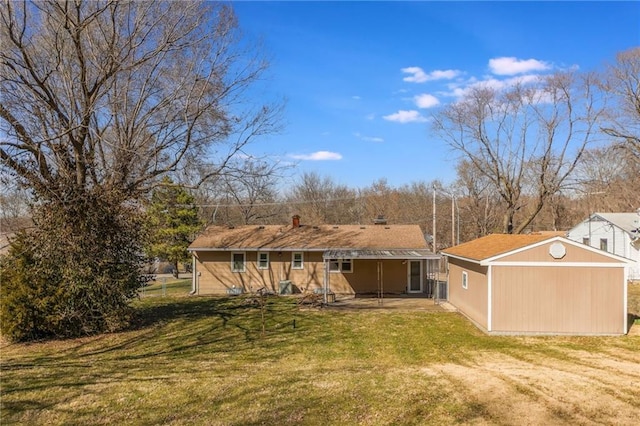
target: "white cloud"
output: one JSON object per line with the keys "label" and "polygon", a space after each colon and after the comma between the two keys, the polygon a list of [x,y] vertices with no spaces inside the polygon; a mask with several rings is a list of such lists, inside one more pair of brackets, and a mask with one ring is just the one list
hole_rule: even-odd
{"label": "white cloud", "polygon": [[342,155],[338,153],[327,151],[319,151],[309,154],[291,154],[290,157],[299,160],[319,161],[332,160],[342,160]]}
{"label": "white cloud", "polygon": [[534,59],[521,60],[514,57],[500,57],[500,58],[489,59],[489,67],[492,73],[498,75],[511,75],[534,72],[537,71],[544,71],[550,69],[551,65],[545,62]]}
{"label": "white cloud", "polygon": [[355,95],[351,97],[353,98],[351,99],[357,100],[361,100],[361,97],[357,95]]}
{"label": "white cloud", "polygon": [[416,104],[419,108],[430,108],[435,106],[439,104],[440,102],[436,97],[430,94],[421,94],[414,97],[414,100]]}
{"label": "white cloud", "polygon": [[448,91],[443,91],[437,92],[437,95],[457,98],[459,99],[465,96],[472,88],[490,88],[499,91],[505,90],[518,84],[525,85],[538,83],[541,79],[541,76],[536,74],[526,74],[503,79],[498,79],[494,77],[488,76],[481,80],[479,80],[472,78],[462,83],[454,83],[447,85]]}
{"label": "white cloud", "polygon": [[447,79],[452,79],[460,75],[460,71],[456,70],[435,70],[427,74],[419,67],[407,67],[400,70],[404,73],[413,75],[405,77],[402,80],[407,82],[422,83],[428,81]]}
{"label": "white cloud", "polygon": [[396,113],[385,116],[383,118],[388,121],[397,122],[403,124],[413,122],[426,122],[428,118],[421,116],[419,112],[414,110],[407,111],[401,110]]}
{"label": "white cloud", "polygon": [[354,133],[354,136],[361,140],[368,142],[373,142],[380,143],[384,142],[384,139],[379,137],[375,137],[367,136],[363,135],[358,132]]}
{"label": "white cloud", "polygon": [[366,114],[365,119],[370,120],[370,121],[375,119],[375,117],[376,117],[374,113],[371,113],[367,115]]}

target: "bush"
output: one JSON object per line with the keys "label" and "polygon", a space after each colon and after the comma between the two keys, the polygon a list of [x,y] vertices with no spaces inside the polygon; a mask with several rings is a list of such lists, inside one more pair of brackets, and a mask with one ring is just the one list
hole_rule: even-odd
{"label": "bush", "polygon": [[142,248],[144,243],[140,216],[134,208],[121,203],[115,195],[81,192],[67,198],[66,202],[49,202],[41,204],[34,212],[35,230],[20,234],[12,243],[9,253],[0,262],[0,330],[5,337],[15,341],[23,341],[55,336],[70,337],[116,330],[127,324],[130,312],[129,302],[144,281]]}

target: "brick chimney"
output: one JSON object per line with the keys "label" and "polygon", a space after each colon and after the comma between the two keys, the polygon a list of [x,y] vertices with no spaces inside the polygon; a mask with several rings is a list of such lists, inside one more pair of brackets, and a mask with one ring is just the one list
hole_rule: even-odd
{"label": "brick chimney", "polygon": [[298,215],[294,215],[292,218],[292,228],[296,228],[300,227],[300,216]]}

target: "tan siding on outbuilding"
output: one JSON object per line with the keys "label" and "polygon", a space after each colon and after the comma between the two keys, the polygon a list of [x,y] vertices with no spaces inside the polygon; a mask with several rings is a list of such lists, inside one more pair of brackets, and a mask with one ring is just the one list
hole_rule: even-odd
{"label": "tan siding on outbuilding", "polygon": [[493,313],[492,332],[555,333],[586,334],[620,334],[624,332],[624,276],[623,268],[563,267],[494,266],[492,272],[492,307]]}
{"label": "tan siding on outbuilding", "polygon": [[559,263],[576,262],[611,263],[620,263],[617,260],[593,250],[589,250],[584,248],[568,244],[563,244],[566,249],[566,255],[560,259],[554,259],[549,253],[549,249],[552,243],[547,243],[536,247],[532,247],[514,254],[500,257],[498,261],[503,262],[532,262],[539,261]]}
{"label": "tan siding on outbuilding", "polygon": [[[449,258],[449,301],[468,317],[486,329],[487,327],[487,311],[488,301],[487,296],[488,292],[487,287],[487,267],[481,266],[475,263],[453,258]],[[468,275],[468,281],[467,290],[462,287],[462,271],[466,271]]]}

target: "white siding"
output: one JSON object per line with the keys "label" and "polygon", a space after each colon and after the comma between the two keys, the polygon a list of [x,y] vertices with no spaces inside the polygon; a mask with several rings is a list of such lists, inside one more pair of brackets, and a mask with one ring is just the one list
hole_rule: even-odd
{"label": "white siding", "polygon": [[629,267],[629,279],[640,280],[640,241],[632,243],[631,238],[627,232],[612,224],[596,217],[591,220],[587,219],[570,230],[568,234],[568,238],[574,241],[582,243],[585,238],[589,238],[590,246],[599,249],[601,239],[607,239],[608,252],[636,261]]}

